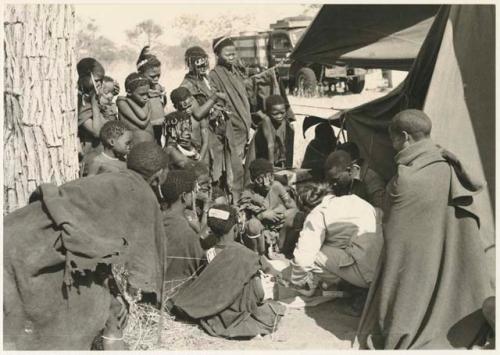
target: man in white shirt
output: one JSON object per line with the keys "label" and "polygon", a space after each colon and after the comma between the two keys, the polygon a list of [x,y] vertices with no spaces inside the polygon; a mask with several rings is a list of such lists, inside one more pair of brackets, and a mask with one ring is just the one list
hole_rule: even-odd
{"label": "man in white shirt", "polygon": [[346,152],[336,151],[331,165],[326,167],[326,176],[331,184],[334,193],[324,197],[321,203],[310,212],[306,219],[295,249],[292,265],[292,283],[299,287],[312,290],[322,281],[328,284],[335,284],[342,280],[360,288],[368,288],[372,280],[383,244],[381,220],[381,212],[359,197],[350,193],[352,185],[352,175],[348,172],[350,157]]}

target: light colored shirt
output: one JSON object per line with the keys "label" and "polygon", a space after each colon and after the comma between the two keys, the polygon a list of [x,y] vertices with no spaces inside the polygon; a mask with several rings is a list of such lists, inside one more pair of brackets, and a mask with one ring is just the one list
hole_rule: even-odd
{"label": "light colored shirt", "polygon": [[[339,259],[335,262],[341,267],[351,265],[356,262],[369,281],[378,261],[383,241],[381,223],[381,212],[364,200],[355,195],[347,195],[338,197],[331,195],[326,195],[318,206],[311,211],[305,221],[294,252],[294,261],[297,271],[306,273],[314,268],[314,264],[319,253],[327,256],[334,255]],[[342,249],[346,253],[339,253],[334,250]]]}

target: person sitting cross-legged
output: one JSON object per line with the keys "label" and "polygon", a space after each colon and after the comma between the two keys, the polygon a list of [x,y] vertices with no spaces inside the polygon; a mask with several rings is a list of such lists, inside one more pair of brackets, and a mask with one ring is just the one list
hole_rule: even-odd
{"label": "person sitting cross-legged", "polygon": [[273,300],[265,299],[265,295],[260,277],[261,271],[265,268],[259,256],[235,241],[237,225],[237,212],[231,205],[217,204],[208,210],[207,223],[217,241],[212,254],[207,256],[209,263],[194,282],[180,292],[175,300],[174,309],[177,315],[182,315],[198,322],[203,329],[211,335],[228,338],[249,338],[274,332],[285,311],[285,306]]}

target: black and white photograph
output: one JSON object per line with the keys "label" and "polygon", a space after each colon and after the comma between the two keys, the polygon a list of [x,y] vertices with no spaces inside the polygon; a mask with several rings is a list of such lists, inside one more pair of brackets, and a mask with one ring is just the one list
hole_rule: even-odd
{"label": "black and white photograph", "polygon": [[465,4],[429,2],[396,3],[358,2],[157,2],[11,2],[3,3],[3,239],[3,316],[2,349],[22,351],[217,351],[241,352],[381,350],[491,350],[495,348],[496,290],[495,206],[496,126],[496,5],[492,0]]}

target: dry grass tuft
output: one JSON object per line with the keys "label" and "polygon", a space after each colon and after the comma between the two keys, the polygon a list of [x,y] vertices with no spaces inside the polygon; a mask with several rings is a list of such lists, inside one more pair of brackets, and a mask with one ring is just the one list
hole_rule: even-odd
{"label": "dry grass tuft", "polygon": [[203,349],[206,345],[216,343],[224,340],[209,336],[197,325],[176,320],[174,316],[149,304],[139,303],[137,298],[135,298],[126,292],[126,286],[128,277],[128,273],[122,265],[113,265],[113,273],[118,284],[130,306],[128,322],[124,332],[124,340],[130,350],[176,350]]}

